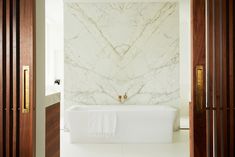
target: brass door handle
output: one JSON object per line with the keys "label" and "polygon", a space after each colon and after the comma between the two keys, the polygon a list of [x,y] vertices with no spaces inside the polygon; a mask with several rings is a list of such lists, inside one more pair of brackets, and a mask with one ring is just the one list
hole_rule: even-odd
{"label": "brass door handle", "polygon": [[29,113],[29,106],[30,108],[29,99],[29,66],[23,66],[22,82],[22,90],[23,88],[22,95],[22,113]]}
{"label": "brass door handle", "polygon": [[204,67],[202,65],[198,65],[197,67],[196,65],[196,105],[197,111],[201,111],[203,110],[204,98]]}

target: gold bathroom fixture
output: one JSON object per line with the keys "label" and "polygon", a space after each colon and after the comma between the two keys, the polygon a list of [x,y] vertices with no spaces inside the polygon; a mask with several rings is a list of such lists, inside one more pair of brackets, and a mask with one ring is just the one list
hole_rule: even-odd
{"label": "gold bathroom fixture", "polygon": [[124,97],[123,95],[124,100],[127,100],[128,97],[126,93],[125,93]]}
{"label": "gold bathroom fixture", "polygon": [[126,95],[119,95],[118,98],[119,102],[122,103],[127,100],[128,97],[126,93],[124,94]]}
{"label": "gold bathroom fixture", "polygon": [[122,101],[122,96],[120,94],[118,97],[119,102],[121,103]]}

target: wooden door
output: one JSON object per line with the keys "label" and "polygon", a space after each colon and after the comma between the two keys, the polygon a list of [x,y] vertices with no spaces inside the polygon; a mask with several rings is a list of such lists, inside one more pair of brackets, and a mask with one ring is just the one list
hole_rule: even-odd
{"label": "wooden door", "polygon": [[192,92],[192,118],[190,131],[191,139],[191,157],[234,157],[234,76],[234,4],[233,0],[192,0],[192,81],[193,85]]}
{"label": "wooden door", "polygon": [[35,156],[35,84],[34,47],[34,0],[0,0],[0,38],[1,42],[0,51],[0,157],[31,157]]}

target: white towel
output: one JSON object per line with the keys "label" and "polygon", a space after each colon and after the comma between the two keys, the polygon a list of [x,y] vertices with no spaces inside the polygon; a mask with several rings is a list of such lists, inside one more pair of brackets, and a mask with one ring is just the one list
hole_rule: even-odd
{"label": "white towel", "polygon": [[112,111],[99,111],[95,110],[97,111],[88,111],[88,131],[89,135],[93,136],[102,137],[107,137],[114,136],[116,131],[117,119],[117,117],[116,112]]}

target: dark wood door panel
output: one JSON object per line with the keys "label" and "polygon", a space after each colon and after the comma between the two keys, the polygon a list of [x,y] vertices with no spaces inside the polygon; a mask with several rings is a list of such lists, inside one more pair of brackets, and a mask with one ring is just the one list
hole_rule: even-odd
{"label": "dark wood door panel", "polygon": [[19,47],[19,1],[17,0],[12,0],[12,16],[11,14],[12,20],[12,35],[11,33],[12,41],[12,57],[11,61],[12,83],[12,127],[12,157],[18,157],[19,155],[19,110],[20,106],[19,101],[19,87],[20,83],[18,77],[19,79],[19,69],[20,65],[19,58],[20,54]]}
{"label": "dark wood door panel", "polygon": [[4,141],[3,138],[4,131],[3,128],[4,130],[3,122],[4,118],[3,113],[4,109],[3,104],[3,44],[4,46],[3,39],[4,39],[3,34],[4,33],[3,28],[3,15],[4,17],[3,12],[4,12],[3,5],[3,0],[0,0],[0,44],[1,42],[0,47],[0,156],[3,156],[3,149],[4,151],[3,146]]}
{"label": "dark wood door panel", "polygon": [[228,125],[230,129],[228,131],[230,138],[228,138],[228,145],[229,149],[228,151],[230,156],[235,156],[235,151],[234,153],[235,147],[234,143],[235,141],[234,133],[235,131],[234,110],[235,104],[234,100],[235,94],[234,90],[235,88],[234,78],[235,70],[235,57],[234,52],[235,44],[234,35],[235,31],[234,30],[235,12],[234,7],[235,9],[235,4],[233,0],[230,0],[228,3],[228,17],[229,15],[228,22],[228,26],[229,36],[228,34],[229,45],[228,50],[229,48],[229,55],[228,53],[229,59],[229,74],[228,78],[229,84],[229,105],[228,107],[230,108],[228,116]]}
{"label": "dark wood door panel", "polygon": [[[19,77],[20,83],[20,90],[19,88],[20,94],[20,119],[19,124],[20,122],[19,131],[20,136],[19,143],[19,153],[21,157],[31,157],[35,156],[35,130],[36,125],[35,116],[36,116],[35,109],[35,77],[35,68],[34,64],[35,62],[34,58],[35,54],[34,38],[35,23],[35,0],[21,0],[19,6],[20,10],[19,11],[19,22],[20,20],[19,29],[19,33],[20,39],[19,43],[20,57],[19,59],[20,63],[20,79]],[[23,102],[23,80],[24,73],[23,68],[23,66],[28,66],[29,68],[29,112],[27,113],[23,113],[23,108],[22,110]]]}
{"label": "dark wood door panel", "polygon": [[207,122],[207,130],[209,146],[210,156],[211,157],[215,154],[219,157],[234,157],[234,126],[234,115],[233,117],[234,112],[233,108],[234,104],[234,32],[233,23],[234,19],[233,15],[235,11],[233,9],[234,5],[232,0],[208,0],[207,3],[208,6],[207,11],[207,43],[207,47],[208,83],[207,100],[208,104],[208,108],[207,108],[210,118]]}
{"label": "dark wood door panel", "polygon": [[[34,0],[0,0],[0,38],[1,42],[0,49],[0,157],[31,157],[35,156],[35,137],[35,114],[34,79],[35,78],[34,71],[34,38]],[[23,65],[28,65],[30,68],[29,84],[30,90],[30,113],[22,113],[22,107],[21,99],[23,91],[22,85],[22,69]]]}
{"label": "dark wood door panel", "polygon": [[[205,35],[206,31],[205,18],[205,0],[192,0],[191,2],[192,6],[191,11],[191,23],[192,45],[192,100],[193,110],[191,115],[192,121],[190,128],[191,139],[191,153],[192,157],[206,157],[206,113],[205,106],[201,106],[203,107],[203,109],[199,111],[196,102],[197,102],[196,97],[197,92],[196,89],[196,81],[197,83],[196,76],[196,69],[198,65],[203,66],[203,69],[205,69],[206,61],[206,44]],[[205,99],[205,87],[203,87],[203,93]]]}
{"label": "dark wood door panel", "polygon": [[14,156],[17,154],[14,148],[17,147],[13,144],[16,142],[15,138],[16,134],[13,134],[13,125],[14,121],[13,117],[17,111],[16,107],[12,108],[17,104],[16,101],[17,97],[16,96],[16,84],[14,80],[16,80],[16,73],[17,73],[15,61],[16,61],[16,19],[14,16],[16,13],[16,9],[15,0],[0,0],[1,10],[1,26],[0,31],[1,29],[1,51],[0,56],[1,54],[0,61],[1,66],[0,69],[1,74],[0,77],[0,92],[1,90],[0,98],[1,104],[0,111],[0,123],[1,127],[0,131],[1,133],[0,148],[0,152],[2,156]]}
{"label": "dark wood door panel", "polygon": [[12,132],[11,127],[12,129],[11,122],[12,119],[11,114],[11,74],[11,34],[11,5],[10,0],[6,0],[8,1],[5,1],[6,5],[5,22],[6,28],[5,26],[6,33],[5,45],[6,43],[5,52],[5,83],[4,81],[5,87],[6,98],[5,103],[6,107],[5,114],[6,115],[5,120],[5,126],[6,132],[5,130],[6,144],[5,157],[10,157],[11,155],[11,148],[12,144],[11,139]]}
{"label": "dark wood door panel", "polygon": [[[234,0],[193,0],[192,3],[192,64],[192,100],[193,110],[191,115],[192,121],[191,133],[192,138],[191,143],[192,148],[191,151],[193,152],[191,156],[198,157],[214,157],[214,153],[218,157],[234,157],[234,95],[234,74],[235,70],[234,57]],[[195,70],[198,65],[203,66],[206,70],[206,87],[203,83],[203,88],[206,97],[206,101],[204,100],[202,107],[198,106],[197,101],[198,90],[197,89],[197,76]]]}
{"label": "dark wood door panel", "polygon": [[58,104],[55,104],[46,108],[46,157],[60,157],[60,103],[56,103]]}

